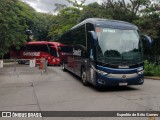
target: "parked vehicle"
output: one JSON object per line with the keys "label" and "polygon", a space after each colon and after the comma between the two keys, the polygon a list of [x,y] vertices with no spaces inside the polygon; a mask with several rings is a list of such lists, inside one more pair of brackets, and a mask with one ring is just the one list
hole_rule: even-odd
{"label": "parked vehicle", "polygon": [[[11,50],[10,51],[10,58],[25,59],[41,59],[43,58],[47,60],[49,66],[50,65],[59,65],[61,61],[60,62],[59,53],[58,47],[62,45],[63,44],[61,44],[57,42],[53,42],[41,41],[37,41],[35,42],[28,42],[26,43],[22,46],[21,46],[20,50],[14,50],[16,49],[12,46]],[[19,63],[23,63],[27,62],[25,60],[21,60],[20,62],[19,60]],[[38,60],[37,62],[39,62]]]}

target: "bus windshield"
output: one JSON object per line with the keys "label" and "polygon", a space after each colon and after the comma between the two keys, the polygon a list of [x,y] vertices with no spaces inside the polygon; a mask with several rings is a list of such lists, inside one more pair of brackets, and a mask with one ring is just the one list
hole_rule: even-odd
{"label": "bus windshield", "polygon": [[126,30],[118,29],[106,28],[98,27],[97,26],[96,31],[98,38],[98,43],[96,51],[97,60],[98,62],[116,64],[135,64],[139,63],[143,61],[143,54],[142,43],[139,35],[137,31],[138,30]]}

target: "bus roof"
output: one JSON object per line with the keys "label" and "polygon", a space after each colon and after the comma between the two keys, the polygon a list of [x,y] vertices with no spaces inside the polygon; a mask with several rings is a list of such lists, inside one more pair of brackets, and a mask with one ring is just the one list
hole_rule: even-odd
{"label": "bus roof", "polygon": [[54,42],[42,41],[36,41],[32,42],[28,42],[25,44],[30,45],[35,45],[40,44],[38,45],[46,44],[50,44],[58,46],[61,45],[59,42]]}
{"label": "bus roof", "polygon": [[138,27],[135,25],[128,22],[116,20],[105,19],[99,18],[89,18],[85,20],[75,26],[71,28],[71,30],[77,28],[77,27],[87,23],[90,23],[97,27],[103,27],[114,28],[121,29],[134,30],[138,30]]}

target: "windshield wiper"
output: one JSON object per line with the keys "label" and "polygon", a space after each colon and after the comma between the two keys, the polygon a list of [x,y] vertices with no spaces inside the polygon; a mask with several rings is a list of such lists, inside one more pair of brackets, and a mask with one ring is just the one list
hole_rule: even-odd
{"label": "windshield wiper", "polygon": [[98,63],[99,64],[103,66],[107,66],[111,64],[111,62],[103,63],[105,62],[97,61]]}

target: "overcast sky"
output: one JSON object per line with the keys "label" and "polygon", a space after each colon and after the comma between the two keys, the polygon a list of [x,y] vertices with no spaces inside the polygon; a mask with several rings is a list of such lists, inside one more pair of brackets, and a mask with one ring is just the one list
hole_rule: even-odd
{"label": "overcast sky", "polygon": [[[26,2],[27,3],[35,9],[36,11],[41,12],[53,12],[55,8],[54,4],[57,3],[59,3],[69,5],[69,3],[65,0],[20,0]],[[87,5],[89,3],[96,2],[100,3],[104,0],[86,0]]]}

